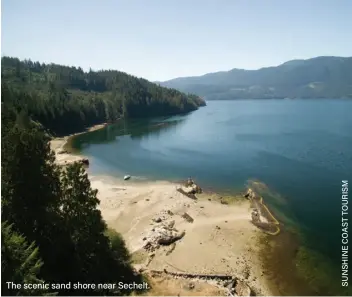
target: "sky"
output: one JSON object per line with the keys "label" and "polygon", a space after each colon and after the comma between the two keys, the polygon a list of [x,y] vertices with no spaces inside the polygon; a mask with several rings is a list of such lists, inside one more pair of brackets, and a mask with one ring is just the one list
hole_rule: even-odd
{"label": "sky", "polygon": [[303,59],[319,56],[352,56],[352,0],[181,0],[2,0],[1,9],[1,54],[36,61],[81,67],[85,70],[115,69],[154,81],[163,81],[177,77],[201,75],[207,73],[228,70],[233,68],[254,69],[270,66],[275,66],[292,59]]}

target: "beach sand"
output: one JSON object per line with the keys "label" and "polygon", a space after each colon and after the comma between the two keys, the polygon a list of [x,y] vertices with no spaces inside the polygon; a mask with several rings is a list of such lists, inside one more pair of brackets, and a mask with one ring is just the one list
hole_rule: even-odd
{"label": "beach sand", "polygon": [[[261,246],[260,242],[266,235],[254,226],[251,222],[251,212],[249,201],[243,198],[237,199],[235,203],[220,204],[218,195],[207,193],[197,194],[197,200],[193,200],[177,191],[177,185],[166,181],[155,181],[135,182],[132,175],[131,180],[126,181],[109,176],[94,176],[90,175],[91,187],[98,190],[99,206],[103,217],[109,227],[121,233],[134,259],[134,263],[142,265],[149,270],[165,270],[175,272],[184,272],[198,274],[230,274],[242,280],[258,295],[272,295],[268,285],[268,280],[260,259]],[[152,256],[143,248],[156,228],[172,223],[179,232],[185,231],[183,238],[168,246],[163,246],[153,252]],[[164,281],[154,280],[154,294],[165,291],[169,295],[187,295],[178,280],[165,276]],[[68,137],[51,140],[51,147],[56,152],[57,163],[62,164],[78,160],[83,157],[61,152]],[[207,289],[203,293],[201,289],[188,295],[213,295],[219,291]],[[188,221],[181,216],[186,213],[193,219],[193,223]],[[165,287],[175,287],[171,291]],[[174,285],[169,284],[174,281]]]}

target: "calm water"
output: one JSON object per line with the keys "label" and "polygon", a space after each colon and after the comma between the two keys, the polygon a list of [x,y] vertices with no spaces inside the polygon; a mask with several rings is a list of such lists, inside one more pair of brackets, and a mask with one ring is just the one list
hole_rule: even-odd
{"label": "calm water", "polygon": [[92,158],[90,170],[93,174],[112,174],[118,176],[129,174],[138,178],[145,178],[177,180],[192,176],[204,187],[220,190],[233,191],[242,189],[250,179],[257,179],[269,186],[272,194],[265,196],[266,201],[283,222],[287,225],[298,224],[308,239],[306,243],[335,259],[340,259],[341,179],[352,179],[352,101],[340,100],[245,100],[241,101],[208,101],[208,106],[185,116],[119,123],[98,131],[79,136],[74,141],[74,145]]}

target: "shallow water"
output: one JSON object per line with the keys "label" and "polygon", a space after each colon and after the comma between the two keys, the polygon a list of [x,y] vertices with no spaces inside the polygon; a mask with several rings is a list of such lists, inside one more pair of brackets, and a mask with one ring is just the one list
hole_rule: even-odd
{"label": "shallow water", "polygon": [[143,120],[123,121],[100,130],[80,135],[73,140],[73,145],[91,158],[90,171],[96,174],[109,174],[121,177],[126,174],[141,178],[179,180],[192,176],[201,186],[222,191],[235,191],[243,189],[249,180],[258,180],[268,187],[261,190],[266,202],[285,226],[289,228],[299,229],[304,245],[321,253],[334,264],[340,265],[341,235],[341,180],[352,179],[352,117],[349,113],[352,109],[352,101],[344,100],[323,100],[259,100],[215,101],[207,102],[208,106],[190,114],[176,117]]}

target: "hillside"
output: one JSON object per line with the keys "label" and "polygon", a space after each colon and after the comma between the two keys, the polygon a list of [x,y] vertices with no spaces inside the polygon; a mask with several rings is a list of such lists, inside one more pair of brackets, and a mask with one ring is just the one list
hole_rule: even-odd
{"label": "hillside", "polygon": [[232,69],[233,70],[206,74],[202,76],[178,78],[158,83],[162,86],[175,88],[181,91],[194,93],[200,96],[204,96],[208,100],[217,99],[282,98],[344,98],[348,97],[352,98],[352,57],[317,57],[306,60],[295,60],[289,61],[276,67],[263,68],[256,70]]}
{"label": "hillside", "polygon": [[144,79],[135,77],[122,72],[111,70],[93,71],[85,72],[80,68],[51,64],[43,64],[29,60],[21,61],[17,58],[3,57],[1,61],[3,95],[11,92],[11,96],[2,96],[2,102],[8,98],[18,98],[13,102],[9,102],[16,105],[17,110],[23,110],[34,119],[56,134],[67,134],[81,130],[88,126],[108,121],[113,121],[121,117],[141,117],[171,115],[193,111],[206,103],[196,95],[186,94],[176,90],[161,87]]}

